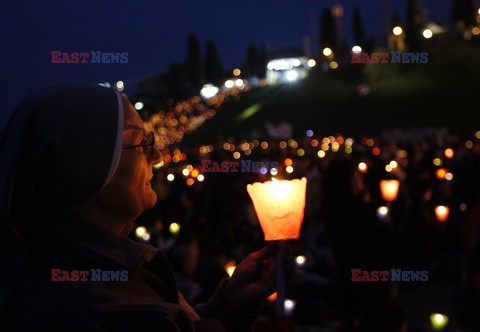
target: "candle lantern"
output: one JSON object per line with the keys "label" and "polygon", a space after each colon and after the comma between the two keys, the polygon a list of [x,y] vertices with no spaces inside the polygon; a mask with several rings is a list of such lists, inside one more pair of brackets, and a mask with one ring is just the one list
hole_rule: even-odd
{"label": "candle lantern", "polygon": [[399,184],[400,184],[398,180],[381,180],[380,182],[380,186],[382,197],[385,201],[390,202],[395,201],[397,197],[399,188]]}
{"label": "candle lantern", "polygon": [[449,207],[441,205],[435,207],[435,213],[436,217],[439,222],[444,222],[448,219],[449,213]]}
{"label": "candle lantern", "polygon": [[300,237],[300,230],[304,214],[306,187],[307,182],[306,178],[290,180],[278,180],[274,179],[263,183],[256,183],[247,185],[247,190],[253,202],[266,241],[296,239]]}
{"label": "candle lantern", "polygon": [[278,180],[274,179],[263,183],[256,183],[247,185],[247,190],[252,200],[266,241],[279,241],[276,256],[276,277],[277,289],[276,310],[278,316],[284,316],[285,310],[285,286],[284,273],[282,267],[282,260],[284,240],[295,239],[299,239],[301,225],[303,220],[306,194],[306,187],[307,181],[305,177],[301,179],[287,180]]}

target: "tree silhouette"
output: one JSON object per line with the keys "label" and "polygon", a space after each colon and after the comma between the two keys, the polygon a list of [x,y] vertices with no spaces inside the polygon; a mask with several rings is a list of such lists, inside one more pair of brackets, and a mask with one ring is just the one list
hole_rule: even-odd
{"label": "tree silhouette", "polygon": [[360,11],[356,7],[354,10],[353,22],[354,34],[354,39],[355,45],[360,45],[364,50],[366,45],[365,38],[365,31],[361,17]]}
{"label": "tree silhouette", "polygon": [[424,10],[422,5],[419,0],[409,0],[407,4],[407,11],[406,15],[407,25],[405,31],[405,37],[407,45],[409,46],[411,50],[417,50],[421,41],[421,31],[426,24],[426,19]]}
{"label": "tree silhouette", "polygon": [[337,39],[336,34],[336,30],[335,25],[331,11],[330,9],[324,10],[321,23],[320,39],[319,44],[322,51],[326,46],[334,50],[336,49],[336,41]]}
{"label": "tree silhouette", "polygon": [[464,27],[475,25],[474,10],[474,6],[471,0],[452,0],[452,19],[454,24],[456,24],[460,21],[466,26]]}
{"label": "tree silhouette", "polygon": [[248,78],[249,77],[258,76],[260,64],[259,63],[259,54],[257,48],[254,44],[249,44],[247,47],[247,54],[244,63],[243,70],[244,76]]}
{"label": "tree silhouette", "polygon": [[213,42],[207,41],[206,47],[205,64],[205,77],[207,82],[211,82],[215,84],[219,83],[224,77],[224,72],[221,60],[217,48]]}
{"label": "tree silhouette", "polygon": [[202,57],[199,43],[196,35],[193,33],[188,36],[188,44],[186,66],[187,78],[191,85],[196,89],[200,89],[204,82],[204,74]]}

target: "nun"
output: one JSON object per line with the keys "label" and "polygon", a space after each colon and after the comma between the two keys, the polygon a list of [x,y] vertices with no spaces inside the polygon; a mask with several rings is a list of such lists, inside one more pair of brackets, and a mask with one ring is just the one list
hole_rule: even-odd
{"label": "nun", "polygon": [[152,167],[163,158],[155,145],[155,134],[144,130],[143,122],[125,95],[113,89],[91,84],[70,84],[47,88],[28,97],[16,108],[7,125],[0,146],[0,329],[7,331],[47,330],[138,331],[250,331],[259,313],[261,301],[274,291],[274,248],[269,246],[251,254],[239,265],[232,277],[222,281],[209,301],[191,308],[178,290],[169,264],[163,253],[154,247],[140,244],[128,238],[133,222],[142,212],[153,207],[157,198],[149,183],[153,176]]}

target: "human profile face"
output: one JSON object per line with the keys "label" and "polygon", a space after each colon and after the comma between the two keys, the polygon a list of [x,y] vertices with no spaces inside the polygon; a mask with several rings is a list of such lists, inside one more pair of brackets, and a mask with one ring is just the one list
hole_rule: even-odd
{"label": "human profile face", "polygon": [[[152,188],[150,182],[153,176],[153,165],[161,161],[161,153],[155,148],[153,155],[146,155],[141,147],[129,149],[122,149],[121,155],[118,166],[111,180],[106,186],[100,195],[102,201],[108,204],[109,208],[129,220],[134,220],[143,212],[151,208],[155,205],[157,198],[155,191]],[[128,146],[140,144],[145,141],[146,135],[141,118],[136,111],[125,95],[122,95],[124,107],[124,115],[123,146]]]}

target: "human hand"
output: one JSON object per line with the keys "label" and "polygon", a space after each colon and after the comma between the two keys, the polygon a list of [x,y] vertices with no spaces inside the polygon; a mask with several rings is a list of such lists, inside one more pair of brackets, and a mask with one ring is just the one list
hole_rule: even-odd
{"label": "human hand", "polygon": [[[265,299],[275,291],[276,279],[275,267],[277,263],[275,260],[275,255],[277,248],[277,244],[269,244],[260,250],[252,253],[243,260],[237,267],[225,287],[225,291],[232,299],[234,303],[243,308],[250,308],[253,306],[257,306],[260,301]],[[282,262],[285,273],[288,277],[294,273],[294,259],[291,253],[291,248],[288,245],[282,258]]]}
{"label": "human hand", "polygon": [[193,321],[196,321],[201,319],[200,317],[195,311],[184,298],[181,292],[179,290],[178,293],[179,304],[184,311],[190,316]]}

